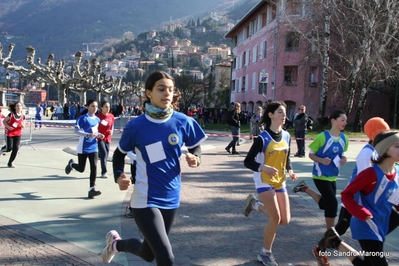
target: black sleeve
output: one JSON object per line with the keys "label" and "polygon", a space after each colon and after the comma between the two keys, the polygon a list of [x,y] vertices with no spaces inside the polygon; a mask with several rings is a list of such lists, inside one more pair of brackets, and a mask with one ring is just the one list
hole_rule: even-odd
{"label": "black sleeve", "polygon": [[262,150],[263,144],[263,140],[259,137],[260,138],[256,138],[250,149],[247,154],[246,158],[244,160],[244,166],[252,170],[253,171],[258,172],[260,165],[260,163],[256,162],[255,157],[256,159],[257,154],[261,152]]}
{"label": "black sleeve", "polygon": [[191,153],[196,156],[200,159],[201,159],[202,152],[201,147],[200,145],[197,146],[191,149],[188,149],[188,152]]}
{"label": "black sleeve", "polygon": [[286,162],[286,170],[288,171],[293,169],[292,166],[290,159],[290,147],[288,150]]}
{"label": "black sleeve", "polygon": [[114,179],[116,183],[117,178],[119,178],[122,173],[124,173],[125,158],[126,154],[122,153],[119,149],[120,148],[116,148],[113,155],[113,167]]}

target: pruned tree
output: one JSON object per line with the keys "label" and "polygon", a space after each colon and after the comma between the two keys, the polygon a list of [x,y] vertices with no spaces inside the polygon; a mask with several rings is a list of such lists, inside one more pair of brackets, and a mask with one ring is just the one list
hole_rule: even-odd
{"label": "pruned tree", "polygon": [[10,61],[15,44],[10,44],[7,54],[3,55],[3,48],[0,42],[0,64],[8,70],[12,70],[18,72],[23,79],[35,80],[47,83],[58,90],[58,102],[66,103],[66,90],[68,89],[80,95],[82,102],[86,102],[86,93],[89,89],[97,94],[97,100],[101,99],[101,92],[109,95],[115,93],[121,100],[128,93],[135,93],[141,85],[131,83],[127,84],[122,82],[121,80],[117,80],[112,77],[107,77],[103,72],[100,63],[95,59],[82,61],[83,57],[83,53],[78,51],[75,55],[75,63],[68,66],[72,68],[71,74],[67,74],[65,70],[67,66],[65,60],[60,60],[56,62],[53,54],[49,55],[45,64],[42,63],[40,58],[35,59],[36,51],[32,46],[27,47],[27,55],[25,61],[29,67],[20,66]]}
{"label": "pruned tree", "polygon": [[139,82],[129,82],[127,83],[122,81],[124,77],[117,77],[116,82],[112,92],[114,94],[118,97],[119,103],[124,106],[124,99],[129,95],[137,95],[140,101],[140,105],[141,107],[142,94],[144,90],[144,86],[143,82],[137,81]]}

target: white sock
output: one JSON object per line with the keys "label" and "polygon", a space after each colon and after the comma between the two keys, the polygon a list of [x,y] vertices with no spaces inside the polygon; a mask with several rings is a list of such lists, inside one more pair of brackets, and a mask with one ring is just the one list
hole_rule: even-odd
{"label": "white sock", "polygon": [[252,204],[252,208],[257,211],[259,211],[259,205],[262,204],[258,201],[255,202],[257,203]]}
{"label": "white sock", "polygon": [[262,246],[262,250],[261,250],[263,254],[268,253],[272,253],[272,251],[270,250],[268,250],[263,247]]}
{"label": "white sock", "polygon": [[89,191],[94,190],[95,190],[95,187],[91,187],[90,186]]}

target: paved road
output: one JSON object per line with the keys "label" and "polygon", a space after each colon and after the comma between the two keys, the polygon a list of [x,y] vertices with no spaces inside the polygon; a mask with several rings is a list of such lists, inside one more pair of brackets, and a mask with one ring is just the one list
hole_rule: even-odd
{"label": "paved road", "polygon": [[[137,236],[138,233],[133,220],[123,217],[124,209],[130,197],[130,191],[126,192],[119,191],[113,179],[99,179],[96,186],[102,191],[102,195],[92,200],[87,199],[88,182],[88,170],[82,174],[75,172],[65,176],[64,169],[67,161],[74,156],[62,151],[67,147],[75,148],[77,139],[70,128],[47,127],[40,130],[32,131],[32,141],[22,147],[15,163],[17,167],[12,169],[6,167],[8,156],[0,158],[0,265],[102,265],[99,255],[104,245],[105,234],[112,229],[119,231],[123,237]],[[181,207],[170,236],[176,259],[176,265],[260,265],[256,260],[256,255],[262,244],[262,234],[266,219],[261,213],[254,212],[247,218],[242,215],[242,210],[247,194],[254,192],[251,172],[243,166],[243,159],[251,144],[245,140],[238,149],[240,156],[228,155],[224,150],[229,137],[210,137],[204,145],[202,165],[197,169],[191,169],[182,163],[183,182]],[[288,182],[291,206],[292,219],[290,224],[279,228],[273,251],[280,265],[317,265],[309,252],[324,232],[324,218],[314,202],[304,194],[293,194],[290,189],[296,184]],[[348,154],[348,164],[342,167],[342,176],[338,182],[339,191],[343,189],[353,168],[355,157],[364,143],[352,141]],[[312,164],[309,159],[292,157],[294,167],[301,179],[307,179],[309,185],[313,186],[310,173]],[[387,241],[386,250],[390,252],[390,265],[399,265],[399,243],[398,232],[394,232]],[[120,254],[115,257],[113,265],[156,265],[147,263],[132,255]],[[350,265],[344,257],[331,257],[332,265]],[[358,248],[348,233],[345,237],[346,241]],[[111,148],[116,146],[120,134],[116,134]],[[291,153],[295,153],[295,143]]]}

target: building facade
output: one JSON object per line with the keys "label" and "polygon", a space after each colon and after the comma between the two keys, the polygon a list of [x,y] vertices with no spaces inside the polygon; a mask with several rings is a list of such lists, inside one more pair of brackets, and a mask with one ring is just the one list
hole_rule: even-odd
{"label": "building facade", "polygon": [[[283,101],[287,104],[287,116],[290,120],[296,112],[299,106],[303,104],[307,106],[307,113],[313,117],[317,117],[320,109],[320,99],[322,71],[322,66],[318,57],[309,56],[312,47],[310,42],[303,39],[298,32],[309,27],[306,18],[312,11],[312,7],[301,1],[293,1],[283,0],[278,2],[261,1],[248,12],[224,37],[232,41],[232,57],[231,102],[240,102],[243,111],[253,112],[257,106],[262,106],[268,101],[276,100]],[[369,101],[362,121],[376,115],[383,117],[388,121],[389,115],[389,104],[387,107],[385,96],[370,93],[368,97],[373,97],[373,101]],[[341,97],[345,96],[335,92],[329,92],[326,108],[326,116],[335,109],[343,109],[345,104]],[[354,119],[355,109],[348,116],[349,123]],[[378,113],[372,112],[380,109]]]}

